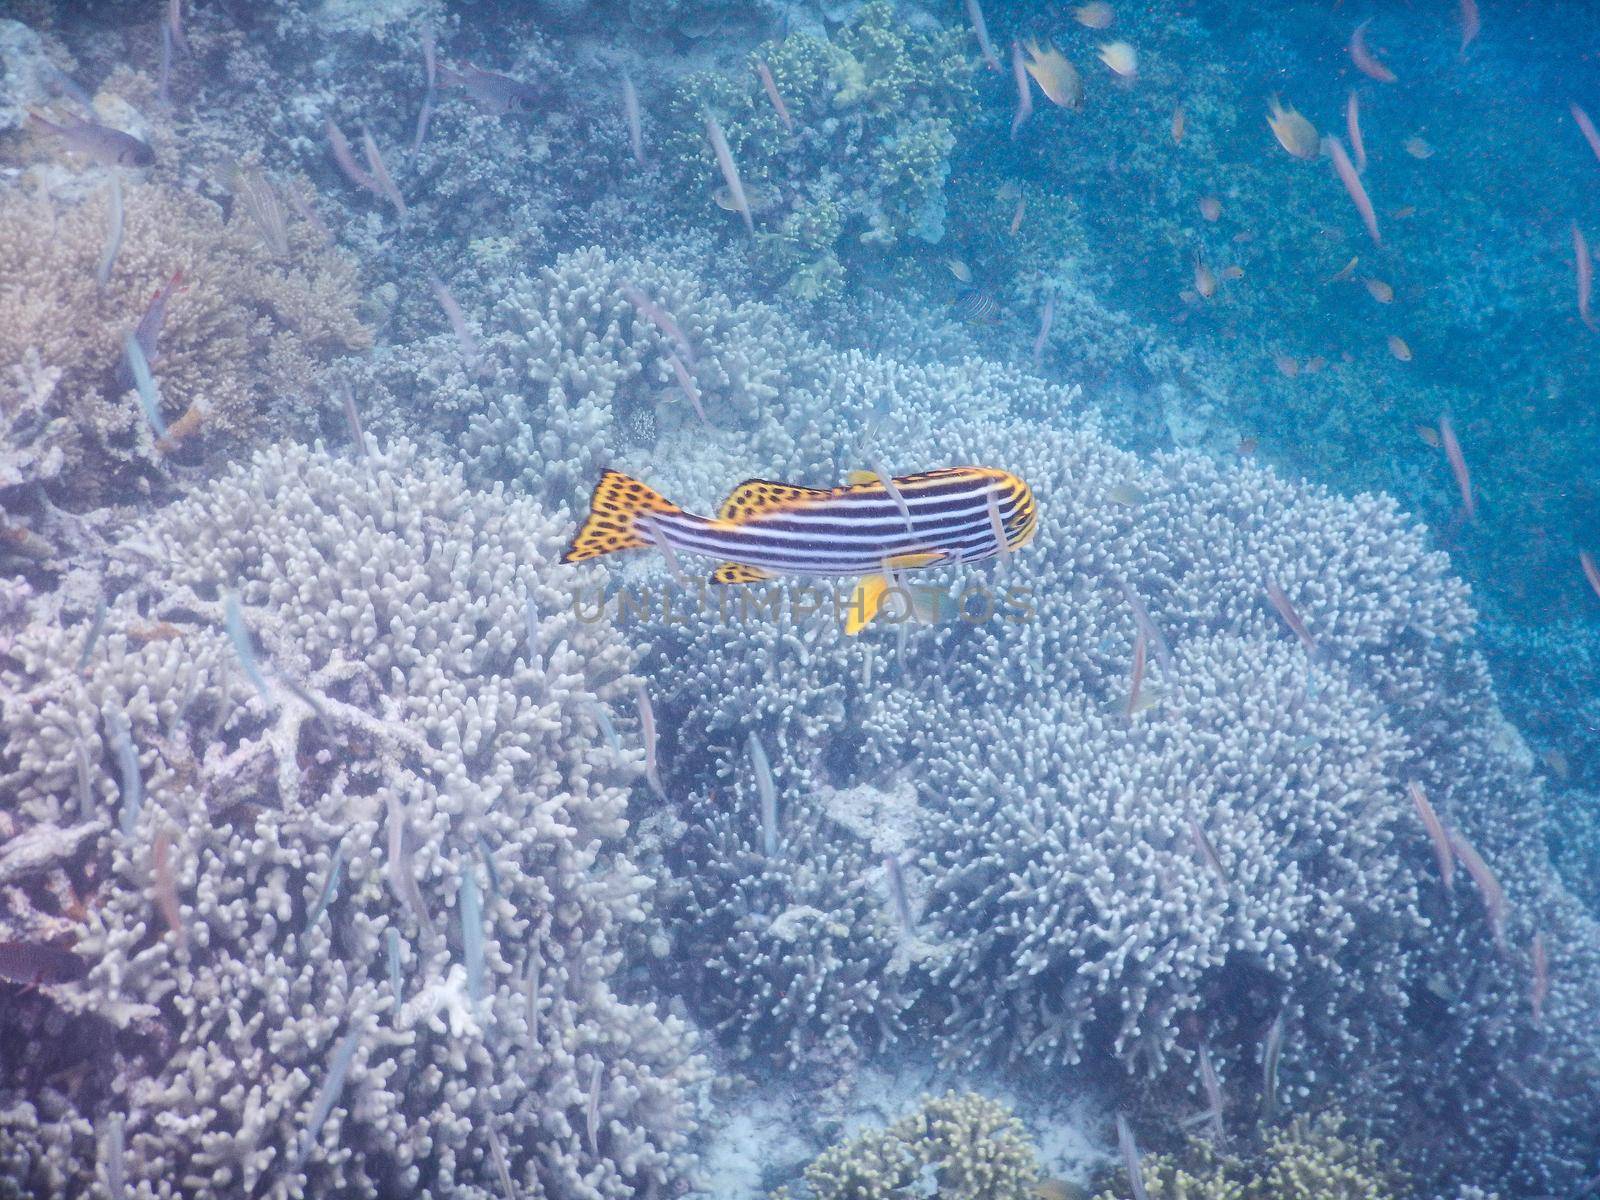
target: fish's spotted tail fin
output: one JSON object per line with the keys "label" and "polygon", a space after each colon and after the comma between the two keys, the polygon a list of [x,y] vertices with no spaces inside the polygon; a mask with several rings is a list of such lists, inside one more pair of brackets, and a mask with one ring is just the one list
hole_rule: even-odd
{"label": "fish's spotted tail fin", "polygon": [[622,550],[654,545],[654,540],[642,526],[652,513],[679,513],[683,511],[649,487],[616,470],[604,469],[595,487],[589,514],[562,557],[564,563],[579,562]]}

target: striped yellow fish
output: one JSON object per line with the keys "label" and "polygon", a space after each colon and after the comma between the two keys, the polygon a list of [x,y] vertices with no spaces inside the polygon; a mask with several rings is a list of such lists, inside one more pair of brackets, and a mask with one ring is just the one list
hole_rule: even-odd
{"label": "striped yellow fish", "polygon": [[760,479],[740,482],[711,518],[688,513],[644,484],[614,470],[604,470],[594,490],[589,515],[564,554],[563,562],[579,562],[622,550],[665,544],[665,552],[696,554],[723,560],[710,576],[713,583],[736,584],[763,581],[779,575],[860,577],[845,632],[855,634],[871,620],[889,587],[889,573],[943,564],[975,562],[1023,548],[1037,532],[1037,507],[1029,485],[1009,472],[989,467],[961,466],[893,478],[887,487],[875,473],[858,471],[844,487],[817,489]]}

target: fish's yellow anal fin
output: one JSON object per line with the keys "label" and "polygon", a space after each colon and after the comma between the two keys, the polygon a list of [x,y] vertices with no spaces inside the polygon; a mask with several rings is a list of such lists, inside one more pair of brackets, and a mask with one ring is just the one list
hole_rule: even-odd
{"label": "fish's yellow anal fin", "polygon": [[609,468],[603,470],[593,492],[589,514],[562,557],[563,563],[574,563],[622,550],[652,545],[652,540],[639,530],[651,513],[681,513],[681,509],[644,484],[621,472]]}
{"label": "fish's yellow anal fin", "polygon": [[898,554],[884,559],[884,567],[891,570],[906,569],[914,569],[927,566],[940,561],[946,556],[944,551],[920,551]]}
{"label": "fish's yellow anal fin", "polygon": [[823,499],[831,495],[829,491],[787,484],[753,477],[738,484],[723,502],[718,511],[719,519],[736,520],[783,508],[797,501]]}
{"label": "fish's yellow anal fin", "polygon": [[889,581],[881,575],[865,576],[858,582],[847,605],[845,632],[846,636],[854,636],[867,626],[876,615],[889,588]]}
{"label": "fish's yellow anal fin", "polygon": [[720,584],[741,584],[765,581],[773,578],[772,574],[764,569],[736,562],[727,562],[718,566],[711,574],[710,582]]}

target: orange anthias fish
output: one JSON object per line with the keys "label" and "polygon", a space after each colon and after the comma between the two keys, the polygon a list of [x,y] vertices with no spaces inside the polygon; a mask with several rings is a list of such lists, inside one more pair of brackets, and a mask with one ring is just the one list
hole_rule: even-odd
{"label": "orange anthias fish", "polygon": [[1597,158],[1600,159],[1600,135],[1592,121],[1581,107],[1575,103],[1570,103],[1569,109],[1584,138]]}
{"label": "orange anthias fish", "polygon": [[1352,89],[1348,95],[1346,112],[1347,124],[1347,133],[1350,139],[1357,172],[1365,172],[1367,160],[1359,117],[1359,103],[1358,94]]}
{"label": "orange anthias fish", "polygon": [[1185,130],[1185,115],[1183,107],[1179,105],[1173,109],[1171,124],[1171,134],[1174,144],[1181,143]]}
{"label": "orange anthias fish", "polygon": [[1015,84],[1018,95],[1018,106],[1011,125],[1011,137],[1015,139],[1022,124],[1031,116],[1033,109],[1030,86],[1020,43],[1013,40],[1011,47],[1011,59]]}
{"label": "orange anthias fish", "polygon": [[758,57],[755,61],[758,76],[774,109],[786,131],[793,132],[794,124],[777,86],[768,64]]}
{"label": "orange anthias fish", "polygon": [[888,576],[898,571],[983,560],[1022,549],[1037,531],[1037,506],[1029,485],[1007,471],[986,467],[960,466],[889,479],[877,474],[832,489],[818,489],[759,479],[745,480],[730,493],[713,518],[688,513],[643,484],[615,470],[604,470],[594,491],[590,513],[561,560],[572,564],[627,549],[661,546],[664,553],[704,555],[721,561],[710,581],[722,584],[753,583],[783,575],[809,577],[858,577],[847,633],[855,633],[871,620],[889,587]]}
{"label": "orange anthias fish", "polygon": [[740,215],[748,232],[754,234],[751,210],[727,141],[720,124],[714,115],[707,109],[705,116],[708,140],[712,147],[735,211]]}
{"label": "orange anthias fish", "polygon": [[1076,69],[1054,46],[1046,44],[1042,49],[1038,42],[1031,39],[1023,44],[1029,59],[1021,64],[1048,98],[1059,107],[1081,108],[1084,93],[1081,77]]}
{"label": "orange anthias fish", "polygon": [[1410,362],[1413,356],[1412,352],[1405,340],[1398,335],[1390,334],[1387,339],[1388,348],[1394,358],[1401,362]]}
{"label": "orange anthias fish", "polygon": [[1404,148],[1409,155],[1420,160],[1425,160],[1431,157],[1434,153],[1433,147],[1421,137],[1415,135],[1404,142]]}
{"label": "orange anthias fish", "polygon": [[1464,59],[1468,45],[1480,34],[1481,22],[1476,0],[1460,0],[1460,11],[1462,31],[1462,38],[1458,54]]}
{"label": "orange anthias fish", "polygon": [[1365,45],[1364,34],[1366,25],[1370,23],[1370,18],[1358,25],[1353,32],[1350,44],[1350,54],[1355,64],[1363,73],[1380,82],[1395,83],[1397,78],[1392,71],[1374,57]]}
{"label": "orange anthias fish", "polygon": [[1373,299],[1382,304],[1387,304],[1393,301],[1393,288],[1383,280],[1369,277],[1363,281],[1366,288]]}
{"label": "orange anthias fish", "polygon": [[1475,519],[1476,505],[1469,471],[1460,445],[1448,416],[1441,416],[1438,425],[1438,432],[1461,497],[1465,514],[1468,520]]}
{"label": "orange anthias fish", "polygon": [[1585,237],[1577,223],[1573,221],[1571,226],[1575,258],[1578,310],[1584,325],[1592,331],[1597,331],[1597,326],[1590,309],[1593,273],[1593,262]]}
{"label": "orange anthias fish", "polygon": [[1580,564],[1586,578],[1598,597],[1600,597],[1600,568],[1593,557],[1586,549],[1579,553]]}
{"label": "orange anthias fish", "polygon": [[1199,207],[1202,217],[1209,222],[1214,222],[1218,220],[1221,214],[1222,208],[1220,201],[1214,196],[1205,196],[1199,202]]}
{"label": "orange anthias fish", "polygon": [[1374,208],[1354,166],[1338,138],[1334,136],[1323,138],[1323,145],[1333,164],[1336,173],[1356,207],[1370,236],[1375,244],[1382,244]]}
{"label": "orange anthias fish", "polygon": [[1268,123],[1277,139],[1286,151],[1299,159],[1308,160],[1318,157],[1321,147],[1315,127],[1292,107],[1284,108],[1276,94],[1269,99],[1269,110]]}
{"label": "orange anthias fish", "polygon": [[1217,288],[1217,281],[1210,269],[1197,254],[1194,263],[1194,277],[1195,289],[1202,298],[1209,299],[1215,295]]}

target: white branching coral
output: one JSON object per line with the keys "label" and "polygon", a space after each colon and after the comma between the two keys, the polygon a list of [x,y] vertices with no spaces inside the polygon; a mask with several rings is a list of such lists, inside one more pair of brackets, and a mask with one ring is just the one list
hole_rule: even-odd
{"label": "white branching coral", "polygon": [[[649,458],[612,446],[612,463],[638,462],[669,497],[705,506],[749,474],[826,487],[873,459],[900,473],[965,462],[1004,467],[1030,481],[1040,501],[1040,535],[998,575],[925,573],[927,582],[1020,588],[1024,610],[904,627],[883,624],[846,639],[825,604],[807,619],[788,601],[774,613],[687,602],[650,624],[651,671],[675,747],[667,778],[679,787],[715,790],[746,815],[754,802],[731,746],[758,732],[782,781],[779,807],[829,787],[917,785],[924,821],[913,844],[930,901],[919,920],[937,944],[917,1008],[955,1051],[987,1048],[1004,1059],[1105,1062],[1199,1098],[1198,1047],[1204,1038],[1231,1094],[1260,1087],[1263,1040],[1282,1016],[1281,1101],[1330,1086],[1385,1133],[1420,1171],[1554,1191],[1578,1178],[1595,1104],[1586,1083],[1600,1048],[1568,989],[1600,979],[1600,937],[1552,872],[1540,838],[1538,787],[1495,732],[1503,726],[1471,643],[1473,613],[1447,562],[1385,497],[1334,497],[1247,462],[1221,466],[1189,453],[1144,460],[1118,451],[1071,409],[1070,396],[987,364],[910,365],[763,335],[765,360],[780,377],[798,360],[812,388],[779,395],[749,423],[726,421],[688,445],[667,434]],[[1445,821],[1481,850],[1510,897],[1507,951],[1498,951],[1476,894],[1445,894],[1406,785],[1420,781]],[[777,996],[799,960],[794,942],[780,955],[752,951],[746,933],[732,927],[699,987]],[[751,875],[733,859],[716,871],[697,858],[695,914],[738,912]],[[1564,949],[1538,1029],[1531,1024],[1529,944],[1534,932]],[[1420,1088],[1430,1111],[1469,1111],[1479,1152],[1451,1143],[1414,1108]],[[1130,697],[1138,606],[1154,627],[1140,697]],[[661,589],[666,572],[647,555],[612,568],[624,584]],[[828,923],[814,922],[817,954],[829,953]],[[594,261],[596,283],[615,278],[612,264]]]}
{"label": "white branching coral", "polygon": [[[83,916],[76,947],[88,977],[48,989],[19,1020],[73,1023],[84,1058],[40,1042],[6,1063],[0,1108],[26,1107],[32,1151],[3,1169],[22,1184],[82,1193],[92,1186],[88,1125],[123,1114],[131,1195],[220,1194],[280,1184],[318,1194],[489,1195],[496,1189],[491,1130],[525,1194],[605,1200],[667,1188],[685,1170],[700,1068],[683,1024],[613,990],[626,928],[642,919],[645,882],[619,850],[627,782],[639,770],[638,751],[612,751],[595,734],[593,711],[632,690],[631,650],[613,631],[571,618],[553,567],[562,532],[531,503],[467,489],[459,478],[400,444],[360,462],[339,462],[312,448],[276,450],[163,513],[127,541],[109,571],[106,630],[78,673],[81,632],[34,626],[19,634],[1,662],[4,728],[0,782],[27,826],[64,825],[84,807],[114,828],[30,883],[35,894],[98,870],[104,886]],[[326,1102],[320,1094],[336,1062],[347,1072]],[[240,627],[228,632],[228,594],[237,595]],[[184,933],[169,929],[168,886]],[[459,902],[468,872],[477,906]],[[86,797],[75,765],[90,764]]]}

